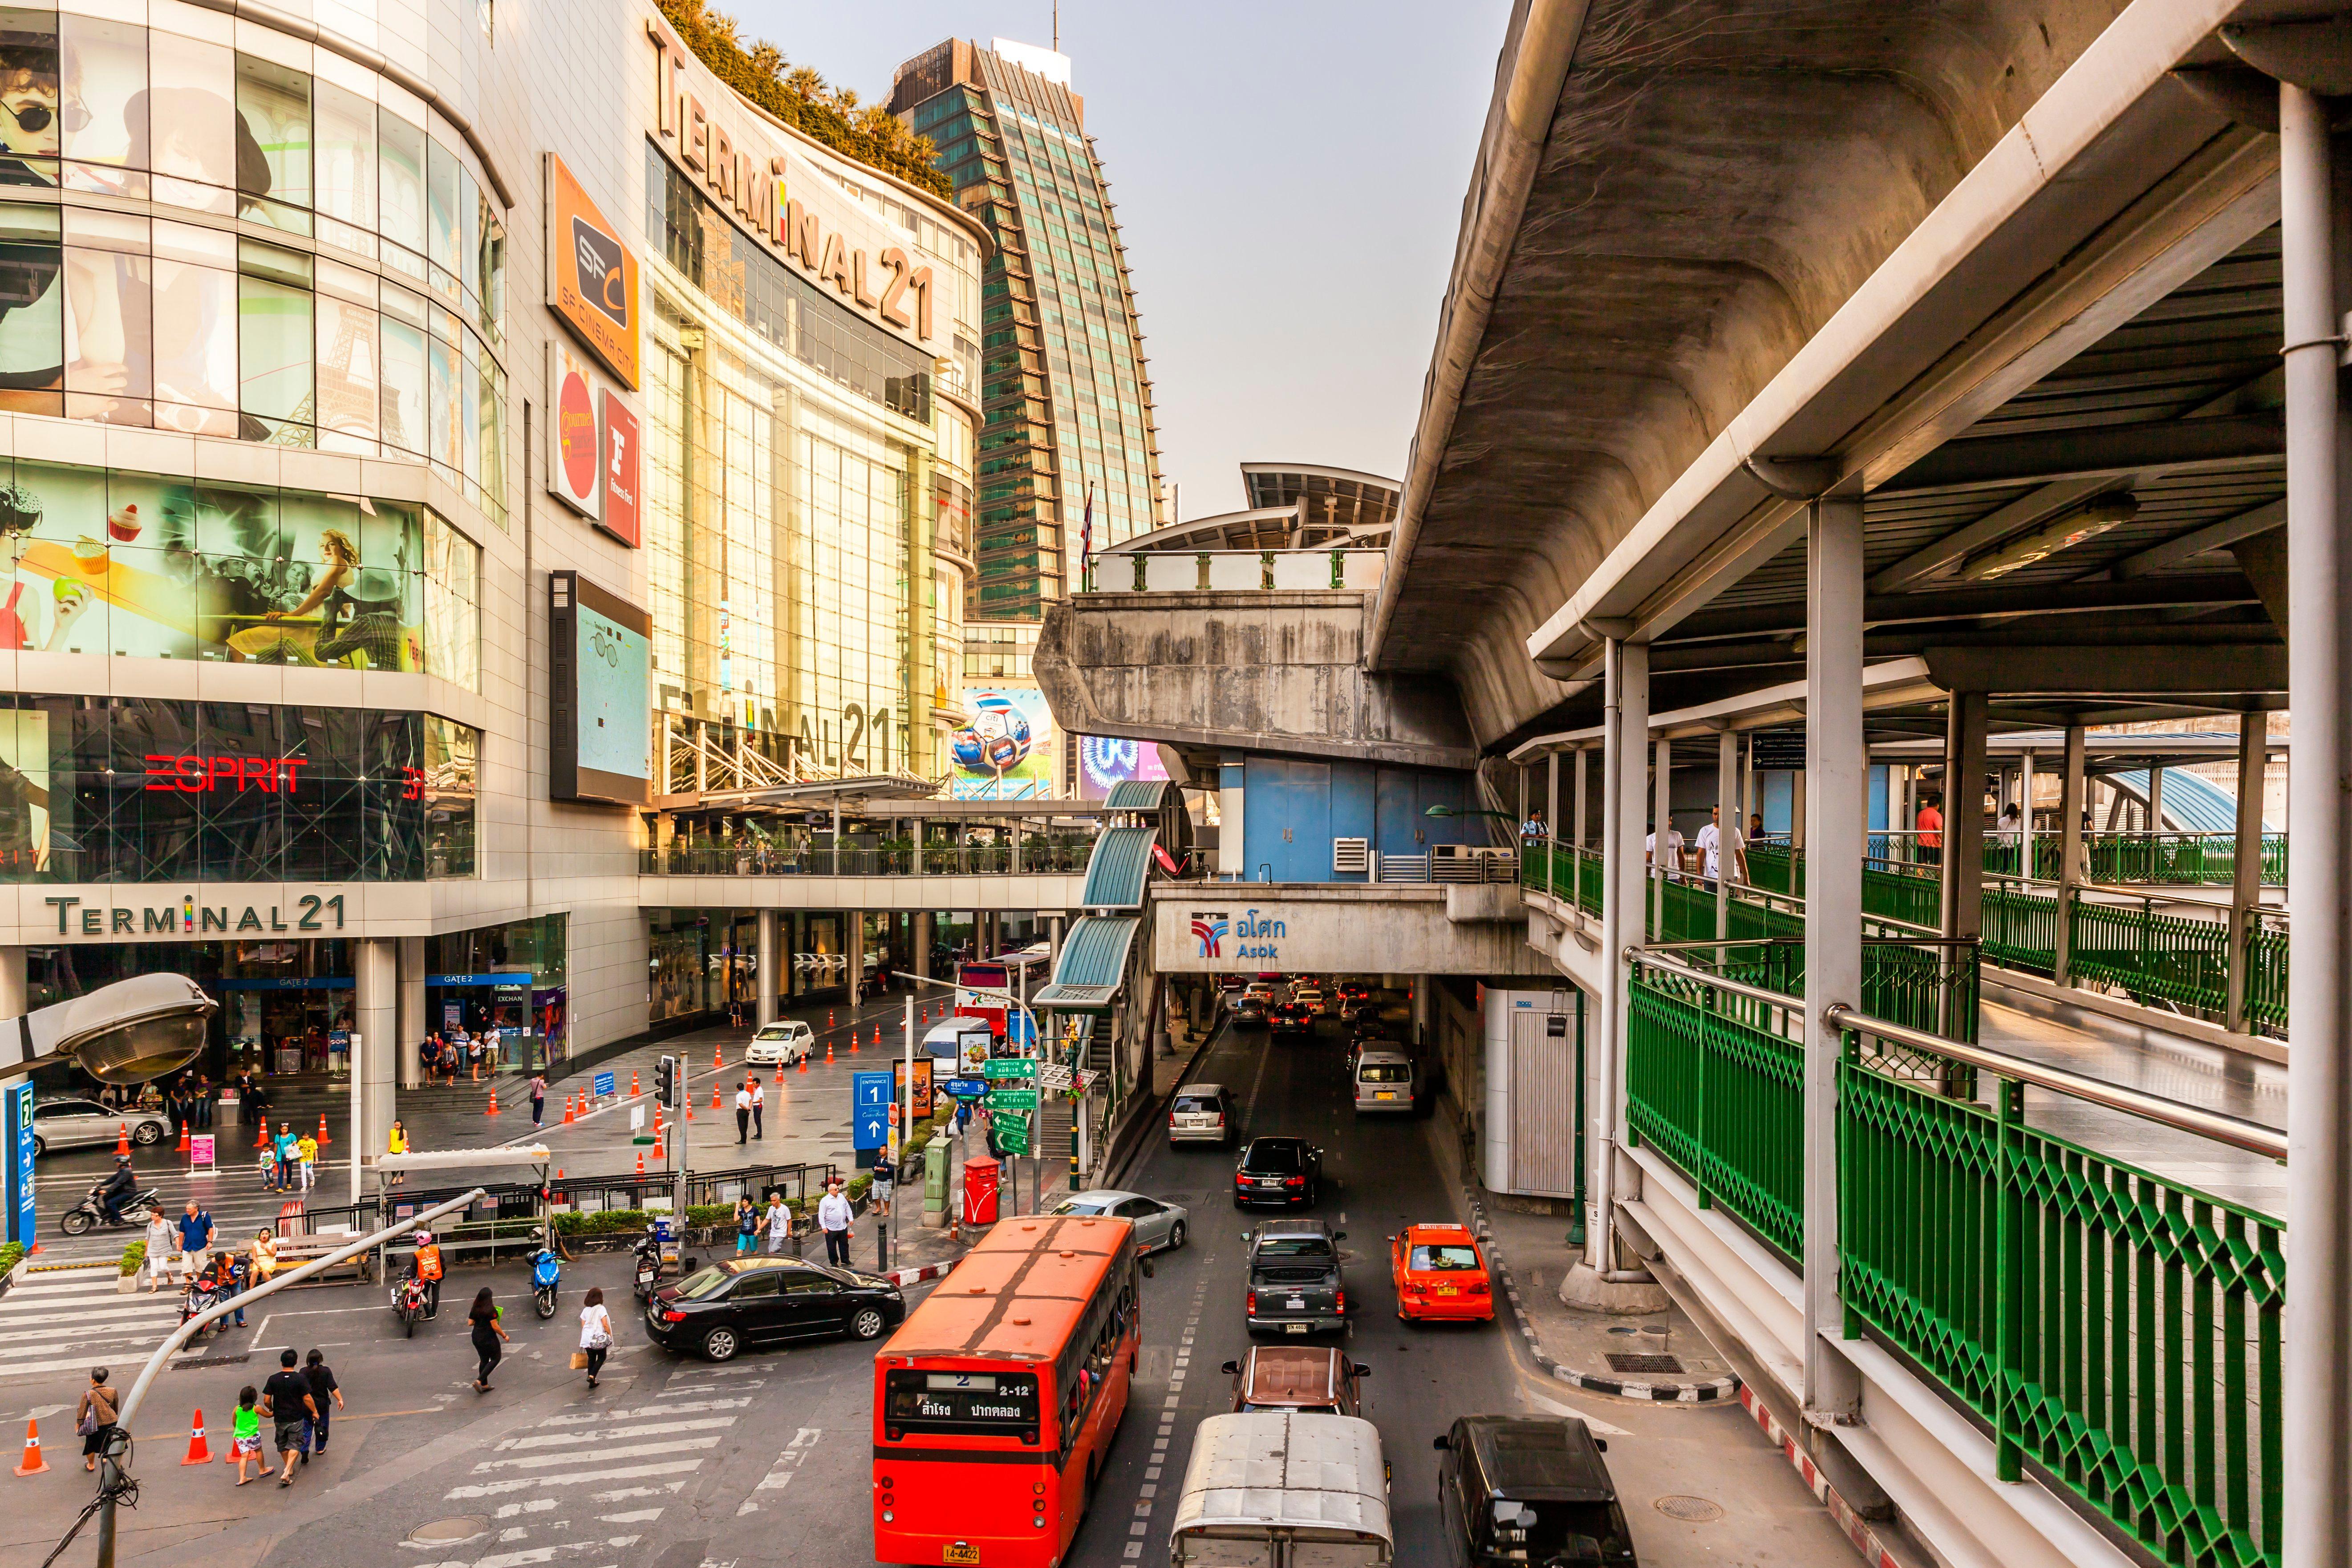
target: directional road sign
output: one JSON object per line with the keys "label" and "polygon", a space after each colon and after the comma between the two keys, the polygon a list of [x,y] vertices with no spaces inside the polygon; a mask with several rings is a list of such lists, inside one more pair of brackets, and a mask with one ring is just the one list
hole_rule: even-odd
{"label": "directional road sign", "polygon": [[1038,1108],[1039,1091],[1034,1088],[995,1088],[988,1091],[984,1103],[992,1110],[1003,1110],[1034,1111]]}
{"label": "directional road sign", "polygon": [[1039,1062],[1034,1058],[1003,1057],[989,1058],[982,1069],[985,1077],[992,1080],[1020,1079],[1033,1079],[1038,1076]]}
{"label": "directional road sign", "polygon": [[961,1077],[944,1079],[940,1086],[947,1094],[958,1099],[978,1099],[991,1091],[986,1079]]}

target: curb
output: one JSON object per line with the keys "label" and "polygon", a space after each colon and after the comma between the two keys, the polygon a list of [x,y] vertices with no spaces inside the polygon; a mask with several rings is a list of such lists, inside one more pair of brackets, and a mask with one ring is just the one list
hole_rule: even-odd
{"label": "curb", "polygon": [[1743,1386],[1739,1392],[1739,1401],[1769,1440],[1776,1445],[1819,1501],[1822,1503],[1835,1524],[1872,1568],[1903,1568],[1899,1561],[1885,1548],[1872,1527],[1843,1499],[1753,1391]]}
{"label": "curb", "polygon": [[942,1277],[951,1270],[961,1259],[958,1258],[891,1271],[885,1276],[897,1285],[904,1287],[926,1280]]}
{"label": "curb", "polygon": [[[1602,1377],[1576,1371],[1559,1363],[1544,1350],[1501,1248],[1494,1240],[1482,1205],[1470,1186],[1465,1184],[1462,1190],[1472,1216],[1472,1231],[1486,1248],[1517,1321],[1518,1329],[1536,1362],[1556,1379],[1577,1388],[1627,1398],[1657,1402],[1704,1403],[1721,1401],[1737,1394],[1744,1403],[1750,1397],[1738,1377],[1730,1375],[1698,1382],[1656,1383]],[[1896,1568],[1890,1558],[1885,1568]]]}

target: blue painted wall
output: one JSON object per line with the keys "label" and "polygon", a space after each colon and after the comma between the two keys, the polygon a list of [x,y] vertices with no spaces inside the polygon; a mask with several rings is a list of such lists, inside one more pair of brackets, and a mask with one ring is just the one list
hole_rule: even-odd
{"label": "blue painted wall", "polygon": [[1364,873],[1334,874],[1331,844],[1335,837],[1368,837],[1375,855],[1424,854],[1431,845],[1491,843],[1486,817],[1428,817],[1431,805],[1465,811],[1474,804],[1473,778],[1466,773],[1383,767],[1366,763],[1321,763],[1250,754],[1238,765],[1229,763],[1221,769],[1221,783],[1244,788],[1245,875],[1251,879],[1310,882],[1366,881]]}

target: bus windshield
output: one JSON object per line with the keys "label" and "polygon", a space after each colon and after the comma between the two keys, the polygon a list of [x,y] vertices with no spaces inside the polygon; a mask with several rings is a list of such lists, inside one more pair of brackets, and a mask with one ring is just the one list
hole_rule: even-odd
{"label": "bus windshield", "polygon": [[895,1370],[887,1373],[885,1425],[893,1441],[905,1433],[1021,1435],[1028,1443],[1037,1441],[1038,1377],[1033,1373],[1005,1373]]}

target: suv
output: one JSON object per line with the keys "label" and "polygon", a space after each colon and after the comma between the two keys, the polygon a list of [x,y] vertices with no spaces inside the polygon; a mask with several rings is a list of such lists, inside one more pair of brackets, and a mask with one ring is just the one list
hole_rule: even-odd
{"label": "suv", "polygon": [[1168,1132],[1170,1143],[1209,1142],[1226,1147],[1236,1140],[1238,1130],[1238,1116],[1228,1090],[1215,1083],[1197,1083],[1179,1088],[1171,1104]]}
{"label": "suv", "polygon": [[1637,1560],[1629,1530],[1604,1462],[1605,1442],[1592,1437],[1581,1418],[1524,1418],[1478,1415],[1461,1418],[1433,1445],[1443,1453],[1438,1481],[1441,1525],[1450,1568],[1559,1562],[1630,1568]]}
{"label": "suv", "polygon": [[1237,1165],[1233,1192],[1236,1208],[1265,1204],[1286,1207],[1313,1205],[1318,1194],[1321,1152],[1296,1136],[1274,1136],[1255,1138],[1246,1146]]}
{"label": "suv", "polygon": [[1345,1327],[1346,1302],[1341,1259],[1338,1246],[1347,1233],[1328,1231],[1321,1220],[1298,1218],[1267,1220],[1243,1237],[1248,1248],[1246,1262],[1245,1326],[1251,1334],[1278,1331],[1299,1335]]}
{"label": "suv", "polygon": [[1312,1037],[1316,1032],[1315,1015],[1307,1004],[1295,1000],[1275,1005],[1269,1014],[1271,1032],[1276,1036]]}
{"label": "suv", "polygon": [[1234,1379],[1234,1412],[1274,1411],[1361,1417],[1360,1380],[1371,1374],[1369,1365],[1351,1362],[1340,1348],[1285,1344],[1251,1347],[1243,1360],[1225,1362],[1221,1369]]}
{"label": "suv", "polygon": [[810,1058],[814,1048],[814,1035],[810,1024],[798,1020],[780,1020],[759,1029],[745,1048],[744,1065],[790,1066]]}

